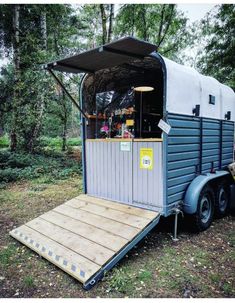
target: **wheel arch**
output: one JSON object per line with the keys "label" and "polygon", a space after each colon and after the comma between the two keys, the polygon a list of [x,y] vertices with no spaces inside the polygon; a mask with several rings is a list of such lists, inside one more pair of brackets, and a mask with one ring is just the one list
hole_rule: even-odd
{"label": "wheel arch", "polygon": [[230,173],[226,171],[218,171],[215,173],[209,173],[200,175],[195,178],[191,183],[187,189],[185,196],[183,205],[183,209],[184,213],[188,214],[192,214],[196,213],[197,209],[198,201],[200,194],[205,185],[206,185],[212,181],[215,181],[222,177],[225,177],[230,175]]}

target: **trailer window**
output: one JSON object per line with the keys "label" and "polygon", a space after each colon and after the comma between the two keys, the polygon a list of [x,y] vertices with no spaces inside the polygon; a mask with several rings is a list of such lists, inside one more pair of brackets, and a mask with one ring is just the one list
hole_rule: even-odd
{"label": "trailer window", "polygon": [[[161,69],[149,69],[135,66],[135,68],[118,67],[100,72],[96,75],[88,76],[87,81],[84,86],[83,100],[85,99],[84,109],[89,117],[87,129],[87,138],[157,138],[161,137],[161,131],[158,127],[159,120],[163,117],[163,83]],[[153,90],[140,92],[135,87],[147,86]]]}

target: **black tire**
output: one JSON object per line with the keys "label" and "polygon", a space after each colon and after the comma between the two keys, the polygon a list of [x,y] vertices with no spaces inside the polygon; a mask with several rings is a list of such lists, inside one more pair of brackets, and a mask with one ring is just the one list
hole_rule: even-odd
{"label": "black tire", "polygon": [[196,230],[196,231],[200,232],[205,230],[208,229],[211,224],[213,220],[214,211],[215,203],[215,197],[213,189],[208,185],[206,185],[202,190],[199,197],[196,213],[193,216],[194,222],[194,226]]}
{"label": "black tire", "polygon": [[226,215],[227,212],[229,207],[229,199],[230,201],[229,192],[229,188],[225,181],[221,181],[218,185],[216,190],[215,203],[215,211],[216,217],[220,218]]}

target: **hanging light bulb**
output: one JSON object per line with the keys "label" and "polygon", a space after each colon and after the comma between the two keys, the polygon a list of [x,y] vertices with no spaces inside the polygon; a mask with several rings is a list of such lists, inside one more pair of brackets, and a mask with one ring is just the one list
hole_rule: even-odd
{"label": "hanging light bulb", "polygon": [[141,92],[149,92],[154,90],[154,88],[149,86],[141,86],[137,87],[134,87],[134,91]]}

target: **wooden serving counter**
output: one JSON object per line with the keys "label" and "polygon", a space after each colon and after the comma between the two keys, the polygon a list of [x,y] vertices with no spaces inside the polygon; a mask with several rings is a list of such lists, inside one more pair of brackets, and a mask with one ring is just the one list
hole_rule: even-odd
{"label": "wooden serving counter", "polygon": [[161,138],[132,138],[134,139],[128,138],[105,138],[103,139],[86,139],[87,142],[161,142],[164,140]]}

